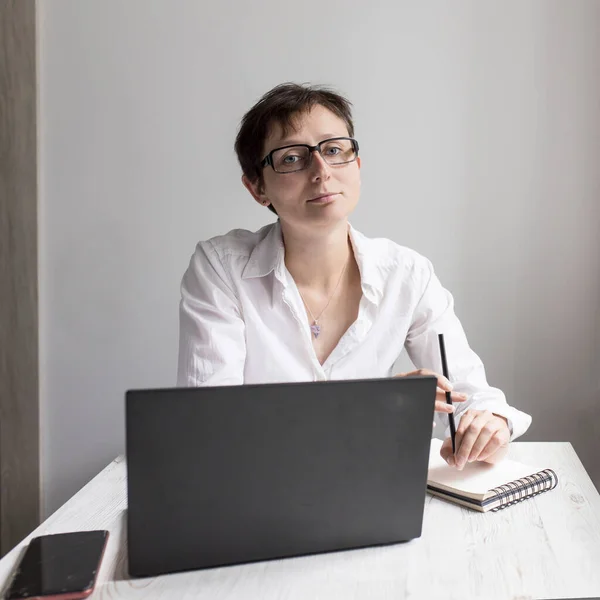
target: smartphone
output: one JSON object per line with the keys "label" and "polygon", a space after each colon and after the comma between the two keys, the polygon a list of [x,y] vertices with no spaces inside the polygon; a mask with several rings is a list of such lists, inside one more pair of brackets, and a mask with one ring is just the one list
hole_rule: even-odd
{"label": "smartphone", "polygon": [[88,597],[93,591],[104,553],[109,533],[105,530],[95,530],[48,535],[32,538],[17,568],[6,596],[7,600],[30,600],[37,599],[76,600]]}

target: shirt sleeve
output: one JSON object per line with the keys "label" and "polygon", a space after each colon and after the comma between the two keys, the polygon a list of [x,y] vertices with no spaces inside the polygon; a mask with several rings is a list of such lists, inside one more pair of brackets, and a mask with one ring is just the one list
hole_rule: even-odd
{"label": "shirt sleeve", "polygon": [[[509,405],[503,392],[487,383],[484,366],[478,355],[470,348],[463,328],[454,311],[454,301],[450,292],[443,288],[433,269],[432,263],[426,259],[425,284],[424,292],[415,310],[412,323],[406,338],[405,347],[412,362],[418,368],[427,368],[441,374],[442,370],[438,334],[443,332],[450,381],[453,386],[453,391],[465,393],[468,397],[467,401],[455,404],[455,421],[458,428],[461,416],[467,409],[488,410],[495,414],[506,418],[511,434],[511,441],[524,434],[531,424],[531,416]],[[445,437],[450,435],[449,426],[446,426]],[[441,419],[435,418],[439,424]]]}
{"label": "shirt sleeve", "polygon": [[211,242],[207,241],[198,244],[181,284],[179,351],[177,385],[181,387],[228,385],[243,384],[246,353],[245,328],[241,307],[230,280]]}

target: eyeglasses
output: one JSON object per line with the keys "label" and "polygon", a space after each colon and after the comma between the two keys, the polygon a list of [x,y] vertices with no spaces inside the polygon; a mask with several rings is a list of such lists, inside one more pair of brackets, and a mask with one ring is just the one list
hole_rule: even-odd
{"label": "eyeglasses", "polygon": [[288,173],[300,171],[306,169],[311,165],[313,152],[317,151],[329,165],[341,165],[355,161],[358,155],[359,146],[355,139],[346,137],[337,137],[325,140],[314,146],[303,144],[292,145],[274,149],[261,161],[261,168],[271,165],[274,171],[280,173]]}

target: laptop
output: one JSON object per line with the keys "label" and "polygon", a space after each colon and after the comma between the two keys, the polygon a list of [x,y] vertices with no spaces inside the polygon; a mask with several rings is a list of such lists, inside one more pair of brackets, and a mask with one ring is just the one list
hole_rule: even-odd
{"label": "laptop", "polygon": [[430,376],[396,378],[146,390],[133,390],[126,392],[126,438],[128,506],[127,527],[129,574],[137,577],[407,541],[421,536],[437,378]]}

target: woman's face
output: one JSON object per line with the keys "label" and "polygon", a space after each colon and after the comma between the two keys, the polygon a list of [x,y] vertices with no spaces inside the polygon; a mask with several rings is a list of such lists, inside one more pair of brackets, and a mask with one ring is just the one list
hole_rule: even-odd
{"label": "woman's face", "polygon": [[[360,192],[360,156],[353,162],[340,165],[329,165],[318,152],[313,152],[310,166],[304,170],[288,173],[276,173],[271,166],[266,166],[263,171],[264,186],[260,190],[245,180],[245,184],[258,202],[272,204],[282,222],[296,228],[332,225],[342,220],[346,220],[357,204]],[[299,115],[294,122],[296,130],[290,130],[285,137],[279,124],[273,127],[264,145],[263,157],[276,148],[298,143],[313,146],[326,139],[337,137],[348,137],[349,133],[343,120],[321,105],[315,105],[309,112]],[[325,198],[315,199],[325,194],[329,194]]]}

